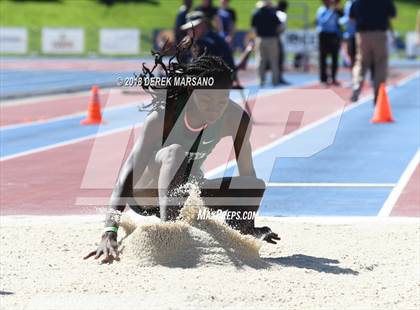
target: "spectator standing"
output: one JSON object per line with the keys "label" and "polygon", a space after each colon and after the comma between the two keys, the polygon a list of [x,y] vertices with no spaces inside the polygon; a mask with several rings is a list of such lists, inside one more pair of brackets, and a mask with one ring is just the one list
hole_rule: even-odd
{"label": "spectator standing", "polygon": [[419,46],[420,46],[420,8],[417,12],[416,29],[416,45]]}
{"label": "spectator standing", "polygon": [[229,0],[220,0],[220,7],[218,11],[218,14],[221,21],[222,29],[220,33],[219,33],[225,40],[230,46],[233,42],[233,40],[236,28],[236,11],[229,7]]}
{"label": "spectator standing", "polygon": [[[323,0],[323,5],[318,9],[316,19],[319,36],[319,58],[320,78],[320,82],[324,84],[329,84],[331,81],[333,85],[339,86],[339,84],[336,78],[338,67],[338,58],[341,41],[341,31],[339,23],[339,19],[343,16],[342,12],[339,8],[339,0]],[[327,56],[331,56],[332,63],[330,76],[327,73]]]}
{"label": "spectator standing", "polygon": [[186,16],[189,12],[191,9],[193,1],[191,0],[183,0],[183,5],[180,7],[176,17],[174,33],[175,33],[175,43],[178,44],[186,34],[186,31],[182,30],[180,27],[186,23]]}
{"label": "spectator standing", "polygon": [[278,60],[279,66],[279,80],[280,84],[287,85],[291,84],[285,80],[283,76],[284,70],[284,64],[286,57],[283,41],[282,43],[282,35],[285,31],[287,27],[287,14],[288,2],[284,0],[280,0],[278,3],[276,10],[276,16],[277,16],[279,20],[281,25],[280,29],[281,29],[279,36],[279,62]]}
{"label": "spectator standing", "polygon": [[367,70],[372,68],[372,75],[374,91],[375,105],[379,89],[380,84],[385,82],[387,77],[388,58],[387,31],[390,27],[390,19],[396,17],[396,8],[392,0],[356,0],[351,7],[350,17],[354,19],[356,23],[356,39],[357,49],[356,62],[353,71],[353,92],[351,98],[352,103],[357,101],[362,88],[365,76]]}
{"label": "spectator standing", "polygon": [[278,85],[280,81],[280,75],[278,62],[279,62],[279,40],[278,36],[281,30],[281,25],[279,20],[276,15],[276,13],[269,0],[259,1],[257,8],[252,15],[251,24],[256,34],[256,38],[255,42],[257,67],[261,86],[265,85],[265,78],[266,64],[268,63],[272,73],[272,85]]}
{"label": "spectator standing", "polygon": [[355,63],[356,53],[356,25],[354,20],[350,18],[350,13],[351,7],[354,1],[355,0],[348,0],[344,7],[344,16],[340,19],[340,23],[344,26],[345,30],[343,34],[343,38],[345,43],[345,51],[350,61],[350,67],[353,68]]}

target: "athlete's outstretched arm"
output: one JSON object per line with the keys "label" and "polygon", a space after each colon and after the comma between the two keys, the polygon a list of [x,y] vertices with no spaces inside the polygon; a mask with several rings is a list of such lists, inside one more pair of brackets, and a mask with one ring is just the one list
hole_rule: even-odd
{"label": "athlete's outstretched arm", "polygon": [[[154,152],[157,151],[157,141],[161,141],[162,134],[163,126],[162,122],[157,112],[152,112],[146,119],[143,129],[130,154],[123,166],[121,170],[114,188],[110,201],[110,209],[122,212],[125,208],[127,202],[133,198],[133,186],[137,183],[144,172]],[[112,221],[112,217],[107,216],[105,226],[112,226],[116,224]]]}
{"label": "athlete's outstretched arm", "polygon": [[[112,214],[113,210],[123,211],[126,205],[128,199],[132,199],[133,195],[133,187],[142,175],[156,147],[158,139],[162,136],[162,129],[160,120],[157,112],[152,112],[146,119],[143,130],[130,155],[123,167],[120,173],[112,194],[110,204],[110,212],[108,212],[105,222],[105,227],[116,227],[118,226]],[[83,258],[86,259],[93,256],[97,259],[104,255],[102,262],[109,262],[114,259],[118,259],[118,250],[117,235],[116,231],[105,231],[102,235],[101,241],[96,250],[92,251]]]}
{"label": "athlete's outstretched arm", "polygon": [[[234,146],[237,162],[239,173],[239,185],[247,192],[259,193],[257,197],[248,197],[249,201],[253,201],[255,204],[253,211],[257,211],[259,207],[265,187],[264,181],[256,177],[252,156],[252,150],[250,140],[252,123],[248,114],[241,108],[242,114],[236,136],[234,136]],[[254,219],[248,222],[250,223],[243,222],[242,224],[245,230],[257,237],[262,239],[269,243],[275,244],[280,239],[276,233],[272,232],[269,227],[255,227]]]}

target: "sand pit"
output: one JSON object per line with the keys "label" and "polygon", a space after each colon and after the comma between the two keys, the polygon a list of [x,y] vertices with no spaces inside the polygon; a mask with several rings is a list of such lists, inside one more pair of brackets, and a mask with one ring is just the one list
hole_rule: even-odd
{"label": "sand pit", "polygon": [[200,197],[199,189],[193,185],[189,191],[190,195],[181,213],[180,219],[176,222],[144,224],[140,223],[136,224],[130,218],[124,217],[121,224],[128,237],[122,241],[123,254],[127,261],[134,262],[139,266],[145,266],[162,265],[170,267],[181,267],[185,268],[198,267],[209,267],[219,265],[227,265],[240,266],[247,265],[261,268],[269,265],[258,257],[262,242],[250,236],[245,236],[232,229],[222,222],[216,219],[197,220],[200,209],[204,208],[203,202]]}
{"label": "sand pit", "polygon": [[183,209],[182,220],[175,223],[156,223],[145,217],[138,223],[123,220],[129,236],[122,240],[121,261],[103,265],[94,260],[83,261],[82,257],[97,246],[103,225],[103,216],[1,217],[1,262],[0,301],[2,309],[58,309],[62,310],[87,309],[219,309],[328,309],[417,310],[420,306],[420,234],[419,219],[380,218],[346,219],[257,218],[257,226],[269,226],[283,238],[278,245],[263,244],[251,237],[245,237],[216,220],[195,221],[200,202],[193,199],[188,207]]}

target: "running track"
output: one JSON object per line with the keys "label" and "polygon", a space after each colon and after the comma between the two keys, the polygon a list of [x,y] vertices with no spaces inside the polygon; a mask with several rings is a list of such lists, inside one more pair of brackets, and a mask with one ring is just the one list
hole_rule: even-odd
{"label": "running track", "polygon": [[[328,104],[309,119],[300,122],[291,118],[278,121],[279,105],[283,108],[297,103],[291,101],[294,90],[266,91],[256,104],[253,115],[256,121],[253,131],[252,140],[256,169],[270,185],[263,200],[261,215],[292,216],[376,216],[419,216],[419,173],[417,152],[419,143],[419,77],[412,77],[389,91],[396,123],[381,125],[369,124],[373,106],[369,100],[356,106],[348,106],[343,114]],[[103,92],[102,102],[107,102],[104,117],[109,123],[99,127],[83,127],[78,125],[89,96],[85,93],[27,100],[3,102],[1,106],[0,130],[1,138],[1,215],[20,214],[71,214],[96,212],[95,206],[81,206],[81,204],[99,204],[106,201],[119,168],[119,164],[126,154],[126,147],[132,143],[133,137],[130,133],[133,126],[140,130],[144,114],[137,112],[137,105],[146,98],[114,93],[110,103],[109,92]],[[288,150],[315,140],[329,123],[338,121],[333,117],[325,118],[337,113],[339,126],[333,144],[320,152],[305,158],[284,158]],[[223,140],[206,163],[206,171],[214,175],[220,174],[218,167],[231,158],[229,141]],[[292,75],[293,85],[308,89],[317,89],[314,75]],[[93,150],[107,156],[98,156],[93,168],[94,178],[83,178]],[[396,72],[390,86],[407,77],[409,72]],[[337,97],[348,98],[348,89],[334,88]],[[251,73],[244,77],[252,93],[255,89]],[[277,156],[273,169],[268,165]],[[312,104],[303,100],[299,104]]]}

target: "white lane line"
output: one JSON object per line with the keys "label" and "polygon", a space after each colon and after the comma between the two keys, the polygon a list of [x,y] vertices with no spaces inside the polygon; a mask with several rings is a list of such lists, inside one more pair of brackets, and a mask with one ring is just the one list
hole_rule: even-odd
{"label": "white lane line", "polygon": [[[387,183],[290,183],[266,182],[266,187],[285,188],[359,188],[392,188],[397,184]],[[103,206],[108,205],[109,201],[109,197],[77,197],[75,205],[86,206]]]}
{"label": "white lane line", "polygon": [[[299,135],[316,127],[334,118],[363,105],[373,99],[373,95],[368,95],[356,103],[346,106],[343,110],[339,110],[331,114],[324,117],[319,120],[301,128],[291,133],[276,140],[271,143],[252,152],[252,156],[255,157],[260,154],[280,145],[287,141],[292,139]],[[213,169],[207,172],[205,175],[206,178],[210,178],[215,176],[236,165],[236,160],[231,160],[226,164]],[[410,75],[404,79],[404,83],[407,83],[417,78],[420,74],[417,72]],[[388,92],[394,89],[397,86],[388,86],[387,89]],[[402,84],[398,85],[401,86]]]}
{"label": "white lane line", "polygon": [[297,183],[289,182],[291,183],[285,182],[269,182],[265,184],[270,187],[307,187],[326,188],[324,187],[331,188],[393,188],[397,184],[389,183],[328,183],[324,182],[318,183]]}
{"label": "white lane line", "polygon": [[412,75],[409,75],[403,79],[397,82],[396,85],[398,87],[403,85],[404,84],[405,84],[411,80],[416,78],[419,77],[420,77],[420,71],[415,71],[417,72],[410,74]]}
{"label": "white lane line", "polygon": [[262,221],[266,223],[271,222],[289,223],[304,224],[306,223],[311,224],[334,225],[359,224],[373,224],[377,223],[388,224],[414,224],[418,225],[419,221],[419,218],[411,217],[388,217],[366,216],[328,216],[324,217],[312,216],[289,216],[285,217],[267,216],[260,216],[256,215],[257,222]]}
{"label": "white lane line", "polygon": [[49,101],[63,99],[67,99],[72,97],[87,96],[90,94],[90,90],[83,90],[85,91],[76,92],[61,94],[41,95],[32,97],[30,98],[26,98],[6,99],[0,100],[0,105],[2,108],[5,107],[25,105],[27,105],[39,103],[43,101]]}
{"label": "white lane line", "polygon": [[51,118],[24,123],[12,124],[8,125],[0,126],[0,130],[6,130],[15,129],[23,127],[27,127],[29,128],[32,126],[36,126],[38,125],[50,123],[58,121],[65,120],[82,116],[86,114],[88,112],[78,112],[76,113],[68,114],[64,116],[53,117]]}
{"label": "white lane line", "polygon": [[[8,125],[0,126],[0,131],[20,128],[22,127],[26,127],[30,128],[32,126],[36,126],[51,123],[64,120],[68,120],[82,116],[87,114],[87,110],[82,112],[79,112],[62,116],[54,117],[42,120],[38,120],[33,122],[27,123],[14,124]],[[106,117],[106,113],[116,110],[128,108],[129,107],[138,105],[140,103],[137,99],[136,101],[131,101],[124,104],[116,105],[117,106],[106,107],[106,105],[102,108],[103,112],[102,116]],[[86,109],[88,106],[86,103]]]}
{"label": "white lane line", "polygon": [[416,154],[413,157],[403,173],[400,178],[397,184],[392,191],[385,202],[378,214],[378,216],[385,217],[389,216],[393,208],[401,194],[411,177],[420,161],[420,150],[417,150]]}
{"label": "white lane line", "polygon": [[[372,224],[379,223],[392,225],[393,224],[411,224],[419,225],[419,218],[411,217],[387,217],[365,216],[325,216],[327,217],[295,216],[280,217],[272,216],[259,216],[258,213],[256,219],[257,223],[282,223],[305,224],[329,225],[358,224]],[[90,224],[95,223],[103,225],[104,217],[103,211],[99,210],[97,214],[70,215],[5,215],[0,217],[0,226],[17,226],[22,227],[22,225],[46,225],[69,224],[78,224],[85,223]],[[128,209],[125,213],[131,217],[132,216],[146,223],[159,221],[157,218],[141,216]]]}

